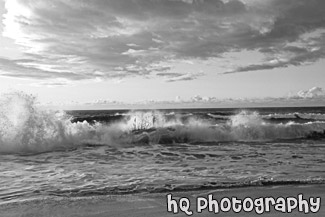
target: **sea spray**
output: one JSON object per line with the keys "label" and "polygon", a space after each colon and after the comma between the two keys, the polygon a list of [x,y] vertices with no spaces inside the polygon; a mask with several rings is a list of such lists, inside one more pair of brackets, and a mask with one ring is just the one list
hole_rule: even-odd
{"label": "sea spray", "polygon": [[18,152],[35,151],[40,152],[48,150],[48,149],[57,148],[69,142],[69,135],[66,134],[66,124],[70,120],[62,113],[40,110],[37,106],[36,98],[34,96],[26,94],[22,92],[11,92],[13,93],[2,94],[0,102],[0,152]]}
{"label": "sea spray", "polygon": [[31,152],[35,153],[53,150],[64,149],[78,146],[84,141],[91,139],[96,135],[97,127],[96,125],[93,126],[86,122],[71,123],[70,119],[72,118],[62,111],[43,110],[39,107],[35,97],[21,92],[11,92],[13,93],[2,94],[0,102],[0,152],[4,153],[11,152],[16,152],[21,153]]}

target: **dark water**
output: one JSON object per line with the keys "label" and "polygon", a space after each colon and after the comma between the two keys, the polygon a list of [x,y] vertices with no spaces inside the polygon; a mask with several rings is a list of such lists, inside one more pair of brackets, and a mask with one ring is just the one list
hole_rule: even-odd
{"label": "dark water", "polygon": [[54,195],[58,197],[133,193],[142,192],[146,193],[196,189],[259,185],[315,183],[323,183],[325,179],[325,108],[265,108],[243,109],[199,109],[140,111],[82,111],[50,112],[38,110],[32,102],[24,100],[14,111],[2,106],[1,114],[0,165],[0,203]]}

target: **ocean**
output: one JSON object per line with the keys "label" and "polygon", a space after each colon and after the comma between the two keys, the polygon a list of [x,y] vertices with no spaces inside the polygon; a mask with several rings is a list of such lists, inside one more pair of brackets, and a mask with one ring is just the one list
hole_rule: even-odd
{"label": "ocean", "polygon": [[134,110],[100,110],[54,111],[43,110],[38,107],[33,96],[15,95],[0,102],[0,204],[52,197],[58,198],[141,193],[146,194],[165,192],[272,185],[284,185],[321,184],[325,182],[325,107],[253,108]]}

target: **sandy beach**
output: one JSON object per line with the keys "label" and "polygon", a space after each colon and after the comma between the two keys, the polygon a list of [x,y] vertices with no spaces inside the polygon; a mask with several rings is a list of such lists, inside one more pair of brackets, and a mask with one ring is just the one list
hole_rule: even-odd
{"label": "sandy beach", "polygon": [[[1,216],[6,217],[14,217],[18,216],[29,217],[61,216],[70,217],[97,217],[118,216],[122,217],[132,216],[136,217],[153,216],[187,216],[183,211],[176,214],[167,211],[167,193],[159,194],[148,194],[103,196],[76,198],[50,198],[39,200],[27,201],[23,203],[14,203],[2,204],[0,207]],[[271,197],[275,198],[282,197],[297,197],[298,194],[302,194],[305,199],[320,197],[323,201],[325,197],[325,185],[292,186],[286,186],[255,187],[231,189],[222,189],[206,191],[172,192],[173,199],[188,198],[191,203],[189,209],[194,213],[190,216],[230,216],[228,217],[240,216],[307,216],[303,212],[299,212],[297,207],[290,213],[283,213],[273,209],[260,215],[254,211],[248,212],[243,212],[236,213],[232,211],[215,213],[211,212],[206,209],[199,213],[197,211],[197,205],[196,203],[197,197],[207,197],[207,195],[212,194],[214,199],[219,200],[226,197],[230,198],[235,197],[239,199],[250,198],[254,199],[262,197]],[[316,213],[309,212],[308,216],[325,216],[325,208],[321,205],[319,211]]]}

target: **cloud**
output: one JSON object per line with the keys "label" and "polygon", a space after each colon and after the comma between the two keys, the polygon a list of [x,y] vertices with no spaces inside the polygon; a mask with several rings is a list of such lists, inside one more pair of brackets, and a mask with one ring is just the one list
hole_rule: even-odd
{"label": "cloud", "polygon": [[46,82],[39,82],[30,84],[31,86],[40,87],[57,87],[61,86],[72,85],[71,82],[72,81],[66,80],[55,79],[54,81]]}
{"label": "cloud", "polygon": [[98,99],[91,102],[85,104],[96,105],[104,105],[119,104],[123,104],[123,103],[118,101],[107,99]]}
{"label": "cloud", "polygon": [[[172,65],[166,66],[171,60],[194,62],[198,60],[216,58],[223,59],[225,53],[247,50],[255,50],[265,54],[265,62],[236,67],[230,73],[286,67],[292,65],[308,64],[324,57],[325,49],[324,43],[325,35],[316,33],[325,27],[325,2],[321,0],[268,0],[264,1],[232,0],[227,1],[219,0],[94,0],[5,0],[5,5],[7,12],[4,16],[4,36],[14,39],[16,43],[20,45],[27,61],[22,63],[15,60],[0,63],[3,69],[1,74],[7,76],[36,78],[41,79],[62,78],[72,80],[95,79],[120,79],[131,76],[156,76],[157,72],[173,70]],[[187,80],[192,80],[197,77],[185,74],[177,77],[167,78],[168,82]],[[315,33],[316,35],[304,38],[304,34]]]}
{"label": "cloud", "polygon": [[320,0],[302,1],[304,0],[288,0],[284,1],[276,0],[269,6],[269,11],[265,10],[267,15],[271,10],[275,11],[271,20],[270,24],[265,31],[251,38],[254,40],[241,41],[246,43],[247,48],[258,50],[266,56],[265,61],[261,63],[257,63],[238,67],[225,73],[226,74],[240,72],[244,72],[260,70],[266,70],[291,66],[298,66],[312,63],[325,57],[325,2]]}
{"label": "cloud", "polygon": [[[266,70],[291,66],[297,66],[310,64],[316,62],[316,61],[325,57],[325,49],[320,43],[309,47],[301,47],[289,46],[285,47],[280,50],[279,49],[275,49],[271,51],[266,51],[270,57],[262,63],[258,64],[254,64],[243,66],[237,67],[236,69],[229,71],[223,73],[228,74],[240,72],[245,72],[261,70]],[[323,36],[324,44],[325,46],[325,36]]]}
{"label": "cloud", "polygon": [[92,75],[83,75],[68,71],[61,71],[47,70],[41,69],[36,66],[31,65],[35,62],[31,60],[11,60],[3,58],[0,58],[0,75],[4,76],[22,78],[32,78],[36,79],[53,78],[66,78],[72,80],[79,80],[88,79],[92,77]]}
{"label": "cloud", "polygon": [[[296,94],[288,97],[270,97],[248,98],[220,98],[213,96],[206,96],[196,95],[187,99],[184,99],[177,95],[174,100],[168,101],[156,101],[152,100],[148,102],[147,100],[145,103],[150,104],[160,104],[179,105],[200,106],[204,107],[205,106],[219,107],[220,106],[240,107],[251,106],[279,106],[290,105],[297,106],[302,105],[306,106],[317,105],[325,105],[325,90],[321,87],[312,87],[311,89],[298,91]],[[134,103],[138,104],[139,102]]]}
{"label": "cloud", "polygon": [[[187,98],[177,96],[172,100],[147,100],[132,102],[134,103],[113,100],[109,99],[97,99],[87,102],[68,101],[60,104],[60,108],[71,109],[96,109],[100,108],[105,109],[109,108],[124,109],[146,109],[149,107],[153,109],[156,108],[193,108],[197,107],[206,108],[216,108],[220,107],[231,108],[259,107],[276,106],[282,107],[283,106],[325,106],[325,90],[321,87],[312,87],[311,89],[300,91],[294,95],[287,97],[273,97],[251,98],[220,98],[212,96],[205,96],[197,95]],[[54,102],[44,106],[49,106],[55,107],[57,103]]]}
{"label": "cloud", "polygon": [[[196,79],[198,76],[202,76],[204,74],[200,73],[195,73],[197,74],[192,73],[188,73],[184,74],[180,73],[165,73],[163,74],[169,78],[164,79],[166,80],[164,81],[169,82],[184,81],[188,81]],[[162,75],[162,74],[163,73],[159,74]]]}
{"label": "cloud", "polygon": [[314,87],[308,90],[302,90],[297,93],[297,96],[300,98],[321,98],[321,97],[325,98],[325,91],[320,87]]}

